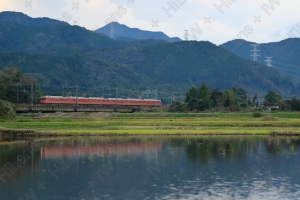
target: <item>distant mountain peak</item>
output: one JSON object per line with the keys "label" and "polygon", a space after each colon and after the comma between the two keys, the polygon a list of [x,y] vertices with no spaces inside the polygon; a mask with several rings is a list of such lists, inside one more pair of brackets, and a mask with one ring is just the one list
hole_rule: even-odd
{"label": "distant mountain peak", "polygon": [[139,39],[154,39],[165,40],[169,42],[174,42],[181,41],[181,39],[177,37],[175,37],[171,38],[164,33],[162,32],[155,32],[144,30],[143,30],[136,28],[131,28],[123,24],[121,24],[117,22],[111,22],[105,26],[94,31],[97,33],[101,33],[106,35],[114,39],[120,38]]}

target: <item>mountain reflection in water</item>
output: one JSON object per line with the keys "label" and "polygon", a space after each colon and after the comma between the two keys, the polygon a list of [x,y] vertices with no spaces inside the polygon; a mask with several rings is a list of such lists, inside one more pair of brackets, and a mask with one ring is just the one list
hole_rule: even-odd
{"label": "mountain reflection in water", "polygon": [[300,193],[300,160],[299,156],[300,138],[268,137],[254,136],[232,137],[223,136],[215,137],[170,137],[88,137],[70,138],[24,142],[12,142],[0,143],[0,193],[1,199],[299,199]]}

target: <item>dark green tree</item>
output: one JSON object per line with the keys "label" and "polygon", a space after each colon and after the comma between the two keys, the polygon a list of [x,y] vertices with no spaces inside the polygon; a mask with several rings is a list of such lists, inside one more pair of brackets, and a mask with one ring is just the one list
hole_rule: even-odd
{"label": "dark green tree", "polygon": [[252,104],[255,105],[256,105],[256,103],[258,99],[258,98],[257,94],[255,94],[252,100]]}
{"label": "dark green tree", "polygon": [[187,91],[185,101],[187,103],[193,98],[197,98],[197,90],[195,86],[193,86]]}
{"label": "dark green tree", "polygon": [[221,105],[219,105],[219,104],[221,100],[223,93],[223,92],[218,89],[214,89],[211,93],[210,95],[209,104],[209,108],[214,108]]}
{"label": "dark green tree", "polygon": [[0,99],[0,119],[11,119],[15,118],[15,109],[14,105],[9,102],[5,101],[4,101]]}
{"label": "dark green tree", "polygon": [[235,95],[232,90],[226,90],[225,92],[224,90],[222,97],[221,102],[224,107],[228,107],[230,111],[238,111],[239,109],[238,103]]}
{"label": "dark green tree", "polygon": [[297,101],[296,97],[293,97],[290,101],[291,110],[294,111],[299,111],[300,109],[300,104],[298,100]]}
{"label": "dark green tree", "polygon": [[274,92],[272,91],[271,91],[267,93],[264,99],[264,105],[267,106],[279,106],[282,99],[282,97]]}
{"label": "dark green tree", "polygon": [[209,108],[210,92],[204,82],[202,82],[202,84],[200,88],[198,90],[198,97],[197,95],[198,102],[198,106],[197,110],[203,111]]}

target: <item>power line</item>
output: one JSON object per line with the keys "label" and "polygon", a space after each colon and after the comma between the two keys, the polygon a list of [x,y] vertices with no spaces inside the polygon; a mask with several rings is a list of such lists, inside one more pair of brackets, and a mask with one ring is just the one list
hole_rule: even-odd
{"label": "power line", "polygon": [[261,46],[257,44],[253,44],[249,46],[253,46],[253,50],[249,50],[254,53],[252,54],[254,55],[250,55],[252,56],[254,61],[257,62],[258,61],[258,57],[261,56],[259,54],[260,50],[258,50],[258,47]]}
{"label": "power line", "polygon": [[278,64],[292,67],[296,67],[296,68],[300,69],[300,67],[299,66],[287,64],[281,63],[274,61],[272,62],[277,63],[278,63]]}
{"label": "power line", "polygon": [[273,68],[283,71],[287,71],[291,72],[300,73],[300,68],[299,70],[284,68],[286,67],[278,67],[278,65],[272,67],[275,67]]}

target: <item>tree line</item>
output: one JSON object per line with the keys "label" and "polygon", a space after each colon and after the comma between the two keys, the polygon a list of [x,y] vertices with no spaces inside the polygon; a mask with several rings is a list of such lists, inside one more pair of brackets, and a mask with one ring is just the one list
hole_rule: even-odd
{"label": "tree line", "polygon": [[258,95],[254,95],[251,99],[248,95],[248,93],[245,89],[232,87],[228,90],[222,91],[218,89],[209,90],[203,81],[201,86],[197,89],[194,85],[187,91],[184,102],[177,101],[173,101],[169,108],[169,112],[181,112],[196,111],[194,112],[203,111],[229,111],[233,112],[252,108],[267,109],[271,106],[274,106],[273,109],[278,107],[279,110],[286,111],[300,111],[300,100],[295,97],[291,99],[285,100],[278,94],[272,91],[268,92],[265,96],[263,101],[259,102]]}
{"label": "tree line", "polygon": [[16,68],[5,68],[2,70],[0,70],[0,99],[6,101],[13,103],[31,103],[31,96],[33,96],[33,103],[35,103],[39,102],[40,96],[40,87],[37,81],[32,77],[24,75],[22,71],[20,69]]}

